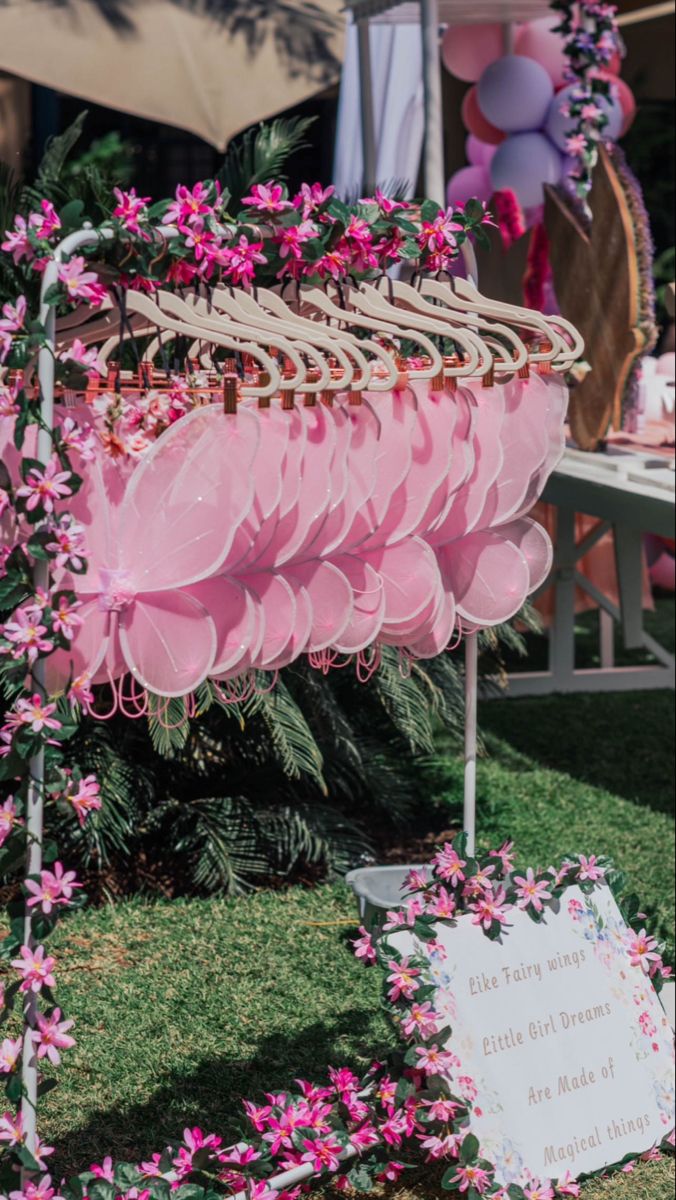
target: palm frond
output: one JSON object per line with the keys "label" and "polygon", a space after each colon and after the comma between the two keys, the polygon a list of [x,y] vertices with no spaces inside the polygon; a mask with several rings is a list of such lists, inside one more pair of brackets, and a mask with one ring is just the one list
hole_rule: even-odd
{"label": "palm frond", "polygon": [[260,715],[269,735],[271,746],[288,779],[300,780],[305,776],[313,780],[325,795],[326,785],[322,772],[323,764],[322,755],[306,719],[284,682],[280,680],[273,692],[261,698]]}
{"label": "palm frond", "polygon": [[235,213],[241,206],[242,200],[254,184],[265,183],[272,179],[283,181],[286,177],[286,163],[293,153],[307,145],[306,134],[316,118],[279,118],[248,131],[229,145],[222,166],[215,177],[229,196],[231,209]]}

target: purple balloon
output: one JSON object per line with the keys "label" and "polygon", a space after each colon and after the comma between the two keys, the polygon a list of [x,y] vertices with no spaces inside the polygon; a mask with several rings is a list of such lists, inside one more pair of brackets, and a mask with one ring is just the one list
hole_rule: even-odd
{"label": "purple balloon", "polygon": [[563,167],[562,157],[558,150],[541,132],[529,132],[514,135],[508,138],[499,146],[491,165],[491,179],[495,190],[509,190],[513,192],[524,209],[534,208],[544,203],[544,184],[556,185],[561,181]]}
{"label": "purple balloon", "polygon": [[491,178],[487,167],[470,166],[461,169],[452,176],[447,185],[447,202],[450,207],[462,207],[471,199],[477,199],[483,202],[488,201],[492,194]]}
{"label": "purple balloon", "polygon": [[[566,151],[568,137],[572,135],[576,123],[575,119],[562,113],[561,108],[570,102],[577,85],[571,84],[555,95],[550,105],[544,128],[547,135],[561,151]],[[604,139],[614,141],[620,137],[624,123],[624,113],[617,92],[608,100],[602,96],[595,98],[595,102],[609,118],[603,134]]]}
{"label": "purple balloon", "polygon": [[471,133],[466,140],[466,155],[469,163],[473,166],[488,168],[494,156],[497,146],[484,142]]}
{"label": "purple balloon", "polygon": [[490,65],[485,71],[478,84],[478,105],[484,117],[497,128],[508,133],[540,129],[545,121],[554,93],[554,87],[549,74],[538,62],[520,55],[507,55]]}

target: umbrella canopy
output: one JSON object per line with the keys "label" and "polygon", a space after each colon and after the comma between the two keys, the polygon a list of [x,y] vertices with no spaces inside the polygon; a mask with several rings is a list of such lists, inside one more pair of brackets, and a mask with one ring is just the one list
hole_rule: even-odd
{"label": "umbrella canopy", "polygon": [[305,100],[339,80],[345,31],[341,0],[127,0],[0,0],[0,68],[17,76],[108,107],[188,130],[223,151],[231,137],[246,127]]}

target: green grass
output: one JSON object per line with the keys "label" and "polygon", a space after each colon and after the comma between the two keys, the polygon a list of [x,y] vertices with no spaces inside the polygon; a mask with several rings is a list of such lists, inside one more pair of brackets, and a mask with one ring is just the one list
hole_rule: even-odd
{"label": "green grass", "polygon": [[[354,910],[351,896],[339,885],[310,892],[262,893],[241,901],[192,901],[148,905],[132,903],[76,915],[57,934],[63,1006],[77,1021],[78,1045],[60,1070],[61,1089],[45,1101],[44,1134],[59,1148],[55,1171],[82,1169],[107,1154],[124,1159],[140,1159],[193,1122],[233,1137],[239,1129],[240,1099],[283,1086],[301,1074],[320,1080],[329,1064],[365,1067],[393,1037],[379,1008],[379,977],[356,964],[347,945]],[[669,812],[670,739],[663,729],[655,739],[648,785],[636,759],[647,704],[656,726],[664,720],[670,697],[653,696],[485,703],[482,713],[491,756],[480,764],[478,790],[480,839],[486,842],[513,836],[525,858],[545,862],[568,851],[610,852],[631,877],[654,927],[673,938],[673,821]],[[642,1167],[634,1174],[588,1185],[583,1200],[664,1200],[673,1194],[673,1164],[663,1162]],[[441,768],[438,800],[449,826],[458,821],[462,766],[449,757]],[[387,1200],[431,1200],[441,1195],[435,1174],[428,1173],[387,1192]]]}

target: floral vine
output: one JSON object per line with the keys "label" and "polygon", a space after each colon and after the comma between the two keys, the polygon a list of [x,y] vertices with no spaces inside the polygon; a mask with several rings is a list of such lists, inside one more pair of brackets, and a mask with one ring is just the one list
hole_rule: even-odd
{"label": "floral vine", "polygon": [[[661,958],[665,948],[647,933],[637,896],[623,897],[624,880],[607,859],[582,855],[564,860],[557,869],[518,869],[511,841],[476,858],[468,854],[466,834],[440,848],[429,869],[412,871],[404,887],[407,894],[403,907],[387,913],[381,929],[374,934],[362,928],[354,952],[367,966],[379,965],[385,973],[384,1003],[407,1048],[404,1061],[416,1082],[417,1128],[415,1135],[430,1162],[448,1163],[441,1185],[450,1192],[496,1200],[549,1200],[580,1195],[580,1185],[567,1175],[558,1180],[529,1179],[525,1185],[511,1184],[507,1189],[495,1179],[496,1166],[482,1155],[480,1141],[470,1129],[470,1115],[479,1095],[473,1078],[457,1073],[462,1066],[449,1045],[450,1030],[434,1006],[436,987],[429,977],[429,959],[421,955],[402,956],[388,939],[388,935],[399,930],[411,930],[429,954],[438,954],[443,962],[445,951],[437,939],[439,924],[453,926],[461,914],[470,914],[473,923],[491,940],[499,938],[512,910],[523,910],[537,924],[557,905],[568,888],[577,885],[587,899],[602,884],[610,885],[629,929],[624,946],[630,965],[641,969],[659,991],[672,972]],[[570,899],[572,919],[582,919],[580,901]],[[657,1149],[646,1157],[659,1156]]]}
{"label": "floral vine", "polygon": [[623,45],[617,22],[617,7],[599,0],[551,0],[550,7],[562,17],[555,31],[563,34],[568,65],[566,75],[567,83],[576,85],[570,103],[561,111],[574,120],[567,144],[568,153],[578,162],[570,177],[577,196],[585,205],[592,183],[592,173],[598,159],[598,148],[608,123],[608,116],[603,102],[610,98],[610,84],[605,74],[613,60],[623,53]]}

